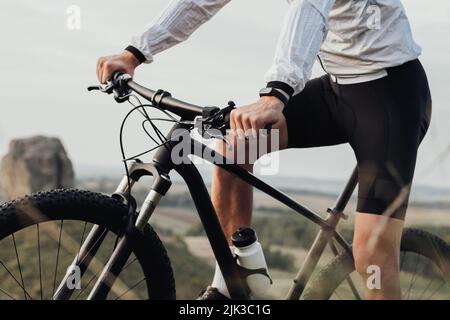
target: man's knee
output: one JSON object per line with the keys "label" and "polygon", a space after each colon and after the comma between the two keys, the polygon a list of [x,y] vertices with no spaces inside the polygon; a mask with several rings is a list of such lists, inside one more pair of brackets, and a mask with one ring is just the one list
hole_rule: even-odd
{"label": "man's knee", "polygon": [[386,275],[392,274],[398,272],[398,262],[399,250],[392,242],[392,240],[379,237],[375,246],[371,246],[367,236],[366,241],[362,240],[358,241],[353,244],[353,254],[356,271],[363,276],[367,275],[378,269]]}
{"label": "man's knee", "polygon": [[[244,181],[239,178],[239,177],[232,173],[231,173],[221,167],[215,166],[213,168],[213,183],[217,182],[221,185],[223,185],[227,186],[234,181]],[[253,167],[252,165],[247,165],[243,164],[245,165],[240,165],[242,168],[252,173]]]}

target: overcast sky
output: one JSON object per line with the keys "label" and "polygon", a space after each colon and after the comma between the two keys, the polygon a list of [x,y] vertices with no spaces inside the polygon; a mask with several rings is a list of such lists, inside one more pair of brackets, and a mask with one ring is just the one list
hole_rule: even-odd
{"label": "overcast sky", "polygon": [[[120,52],[128,43],[131,35],[140,31],[165,7],[167,0],[128,0],[123,2],[100,0],[92,1],[82,0],[3,0],[0,15],[2,49],[0,63],[0,154],[6,153],[9,139],[39,134],[61,137],[77,169],[90,165],[112,168],[121,166],[118,138],[118,130],[123,116],[128,110],[127,105],[116,104],[111,97],[86,92],[85,86],[96,83],[95,66],[98,56]],[[140,68],[135,77],[137,81],[154,88],[164,88],[179,98],[203,105],[224,105],[230,98],[241,104],[254,101],[263,83],[263,75],[271,62],[282,18],[288,7],[284,0],[246,0],[231,2],[212,20],[199,29],[188,41],[155,57],[155,63]],[[416,183],[450,187],[450,156],[448,150],[450,139],[450,4],[449,0],[404,0],[404,4],[410,18],[416,40],[423,48],[422,61],[428,73],[434,100],[432,125],[420,151],[417,167]],[[351,149],[344,145],[330,148],[285,151],[281,156],[282,168],[280,174],[342,179],[349,173],[355,162]],[[136,121],[136,126],[128,128],[126,141],[130,153],[149,146]],[[66,27],[67,9],[71,5],[78,5],[81,10],[81,30],[71,30]],[[444,160],[435,161],[442,153]]]}

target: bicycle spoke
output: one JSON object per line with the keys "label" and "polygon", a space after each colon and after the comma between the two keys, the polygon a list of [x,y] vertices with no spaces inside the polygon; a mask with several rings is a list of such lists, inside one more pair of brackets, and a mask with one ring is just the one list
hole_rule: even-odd
{"label": "bicycle spoke", "polygon": [[434,291],[427,299],[427,300],[431,300],[434,295],[441,289],[444,284],[446,284],[445,280],[444,282],[443,280],[441,283]]}
{"label": "bicycle spoke", "polygon": [[16,300],[13,296],[7,293],[7,292],[0,288],[0,292],[4,294],[13,300]]}
{"label": "bicycle spoke", "polygon": [[[12,236],[15,252],[17,262],[19,270],[21,281],[22,285],[21,286],[23,290],[25,300],[27,300],[27,293],[25,288],[23,276],[21,266],[19,257],[17,249],[16,241],[15,238],[14,233],[10,236]],[[30,297],[31,299],[31,296]]]}
{"label": "bicycle spoke", "polygon": [[350,275],[349,275],[346,280],[347,283],[350,288],[351,291],[355,297],[356,300],[362,300],[361,296],[358,291]]}
{"label": "bicycle spoke", "polygon": [[83,231],[81,237],[78,251],[77,256],[77,265],[78,263],[79,255],[80,253],[84,238],[84,237],[86,230],[87,226],[87,222],[85,222],[83,229]]}
{"label": "bicycle spoke", "polygon": [[85,290],[85,289],[89,287],[89,286],[92,282],[98,275],[101,271],[100,269],[100,271],[96,272],[90,279],[84,287],[85,288],[81,289],[77,296],[76,295],[75,300],[78,299]]}
{"label": "bicycle spoke", "polygon": [[[95,247],[99,240],[100,239],[102,238],[103,234],[107,233],[109,231],[106,229],[104,230],[103,230],[101,235],[100,236],[88,249],[86,253],[82,259],[78,261],[79,257],[79,252],[77,256],[77,257],[78,262],[76,263],[80,266],[89,255],[93,247],[94,248]],[[76,297],[74,298],[76,299],[80,296],[89,285],[96,276],[99,273],[96,273],[88,282],[86,286],[82,289],[80,291]],[[60,238],[61,238],[62,229],[61,227],[60,234]],[[59,243],[61,240],[61,239],[59,239]],[[83,231],[84,233],[86,232],[84,231]],[[84,238],[84,236],[81,237]],[[81,242],[83,240],[82,238]]]}
{"label": "bicycle spoke", "polygon": [[42,301],[43,299],[43,294],[42,277],[41,258],[40,239],[40,233],[39,224],[36,224],[37,233],[38,251],[39,272],[40,290],[40,295]]}
{"label": "bicycle spoke", "polygon": [[3,267],[13,279],[23,290],[26,296],[27,294],[31,300],[32,298],[30,294],[29,294],[23,286],[12,273],[1,260],[0,263]]}
{"label": "bicycle spoke", "polygon": [[63,224],[64,220],[60,220],[60,229],[58,243],[56,260],[55,267],[54,279],[53,284],[53,291],[52,298],[54,297],[56,290],[56,284],[57,274],[58,270],[59,258],[61,243],[62,232],[63,228]]}
{"label": "bicycle spoke", "polygon": [[122,269],[122,271],[126,269],[127,268],[136,261],[137,261],[137,260],[136,256],[132,261],[125,265]]}
{"label": "bicycle spoke", "polygon": [[93,247],[94,248],[98,242],[103,236],[103,234],[107,233],[109,231],[106,229],[104,229],[101,234],[96,240],[89,248],[87,252],[81,261],[79,261],[78,265],[81,265],[84,261],[86,258],[90,253]]}
{"label": "bicycle spoke", "polygon": [[428,284],[420,295],[418,299],[418,300],[422,300],[421,299],[425,294],[425,293],[430,287],[433,282],[434,282],[435,278],[431,278],[430,282]]}
{"label": "bicycle spoke", "polygon": [[410,295],[412,291],[411,289],[412,289],[417,281],[417,280],[419,277],[417,273],[417,271],[416,269],[414,279],[412,280],[408,293],[407,299],[409,299]]}
{"label": "bicycle spoke", "polygon": [[407,300],[409,298],[411,290],[415,282],[415,281],[417,274],[417,269],[419,261],[419,255],[416,254],[415,257],[416,257],[415,261],[416,261],[414,268],[414,272],[411,279],[411,282],[404,296],[405,296],[405,300]]}
{"label": "bicycle spoke", "polygon": [[[81,289],[79,293],[75,298],[75,300],[78,299],[85,290],[87,288],[88,288],[92,281],[98,276],[101,271],[100,269],[99,271],[94,274],[90,279],[86,285],[85,285],[83,289]],[[95,246],[98,240],[98,238],[92,247],[91,245],[91,247],[88,251],[88,255],[91,249],[93,247]],[[102,232],[102,236],[106,230],[105,228],[105,231]],[[79,263],[82,263],[84,259],[84,257],[81,262]],[[115,248],[114,246],[113,250],[114,252],[114,248]],[[116,240],[117,242],[117,237]]]}
{"label": "bicycle spoke", "polygon": [[135,288],[144,281],[147,279],[145,278],[142,279],[138,282],[132,286],[116,298],[115,300],[118,300],[127,293],[134,289]]}

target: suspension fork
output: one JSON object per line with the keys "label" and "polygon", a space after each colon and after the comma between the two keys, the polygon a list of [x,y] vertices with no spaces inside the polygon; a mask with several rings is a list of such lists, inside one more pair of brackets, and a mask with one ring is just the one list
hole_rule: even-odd
{"label": "suspension fork", "polygon": [[153,184],[146,198],[143,203],[135,222],[129,226],[128,230],[120,240],[102,271],[88,297],[88,300],[105,300],[116,279],[128,260],[132,252],[133,244],[136,235],[143,232],[145,227],[162,197],[166,194],[171,185],[170,177],[165,173],[161,172],[157,166],[152,164],[143,164],[141,163],[134,168],[134,171],[130,172],[131,178],[135,175],[141,176],[150,174],[154,176]]}
{"label": "suspension fork", "polygon": [[[143,163],[138,159],[129,170],[129,175],[132,181],[138,181],[142,176],[151,175],[154,179],[151,189],[143,203],[134,225],[130,225],[125,235],[121,238],[114,251],[101,273],[89,295],[87,300],[101,300],[105,299],[117,277],[125,265],[132,252],[133,237],[144,230],[145,226],[149,220],[159,202],[171,186],[171,182],[168,173],[172,168],[171,152],[172,148],[177,142],[174,141],[167,144],[162,148],[159,149],[154,158],[153,163],[149,164]],[[172,134],[175,130],[183,127],[183,125],[175,124],[170,131],[167,137],[169,140]],[[123,189],[128,183],[125,177],[120,184]]]}

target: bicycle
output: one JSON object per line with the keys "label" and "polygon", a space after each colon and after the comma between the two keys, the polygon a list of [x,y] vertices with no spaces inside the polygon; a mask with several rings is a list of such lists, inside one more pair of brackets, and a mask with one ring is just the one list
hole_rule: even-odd
{"label": "bicycle", "polygon": [[[187,185],[212,249],[233,299],[248,299],[251,295],[245,283],[245,276],[231,254],[202,177],[193,163],[175,164],[171,158],[171,151],[180,141],[170,135],[177,129],[187,129],[187,134],[196,127],[204,134],[215,128],[224,134],[229,125],[229,115],[234,106],[231,102],[226,108],[202,107],[175,99],[166,91],[149,89],[137,84],[129,75],[117,73],[106,86],[97,86],[88,88],[114,95],[115,100],[120,103],[127,101],[136,94],[150,101],[150,105],[137,104],[127,115],[121,127],[121,133],[126,119],[134,111],[139,111],[147,122],[153,125],[145,109],[152,107],[165,112],[175,123],[165,139],[157,128],[153,127],[161,141],[151,163],[144,163],[134,157],[132,164],[124,155],[126,173],[112,196],[73,189],[64,189],[42,192],[4,204],[0,208],[0,261],[2,272],[0,276],[0,297],[11,299],[55,299],[87,298],[91,300],[104,299],[176,299],[173,271],[166,251],[157,234],[148,223],[162,197],[167,193],[171,186],[170,173],[173,169],[179,173]],[[341,289],[351,298],[361,299],[360,288],[351,276],[354,270],[351,246],[336,229],[341,219],[346,218],[344,211],[357,184],[357,172],[355,168],[333,207],[327,210],[328,217],[324,218],[235,164],[227,164],[222,156],[222,164],[215,163],[317,225],[320,229],[287,295],[287,299],[335,299]],[[422,298],[433,298],[426,290],[435,291],[442,298],[448,298],[450,290],[450,246],[438,237],[422,230],[405,229],[402,238],[402,286],[404,298]],[[144,176],[153,176],[153,183],[139,211],[132,193],[133,186]],[[328,245],[335,256],[320,272],[313,273]],[[192,149],[221,157],[200,141],[191,139]],[[21,248],[29,251],[31,247],[37,248],[38,256],[28,257],[25,265]],[[89,279],[84,287],[77,291],[77,279]],[[412,289],[420,283],[420,294]],[[67,273],[60,265],[70,266]],[[75,258],[69,247],[75,248]],[[22,241],[18,241],[19,235],[26,238]],[[101,258],[107,261],[105,265],[100,263]],[[175,120],[171,113],[181,118]],[[437,290],[434,281],[439,281]]]}

